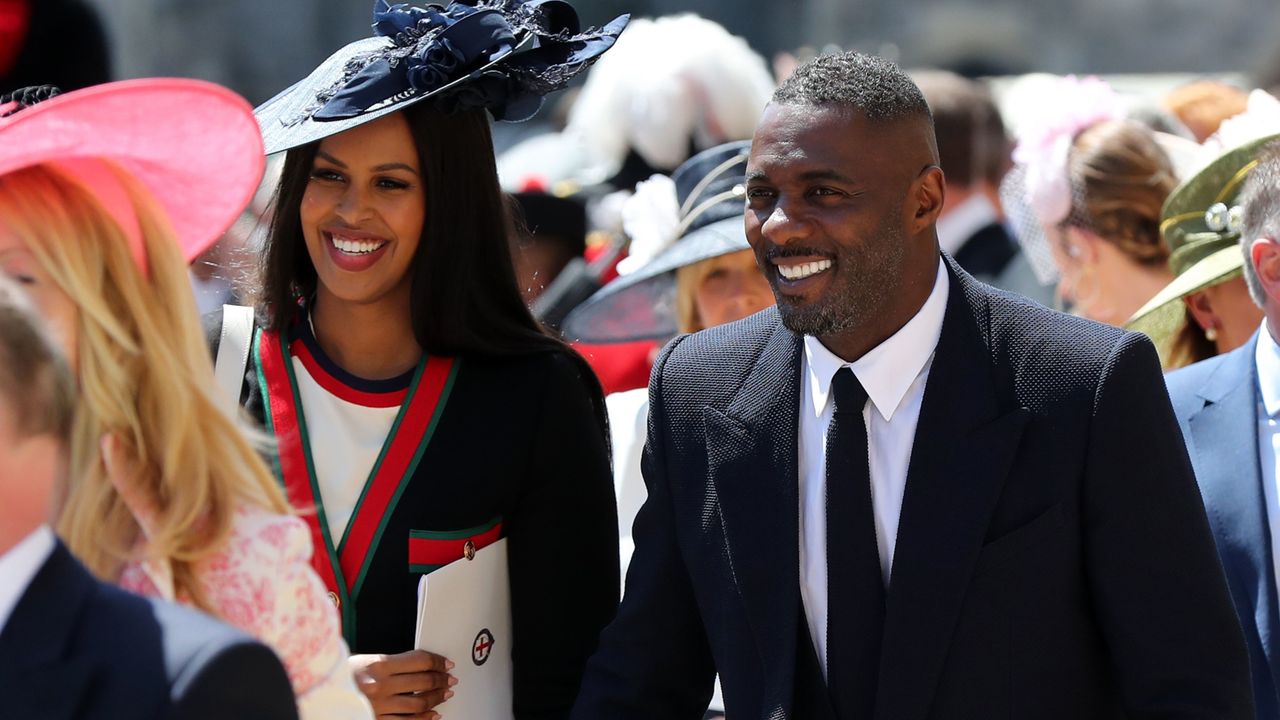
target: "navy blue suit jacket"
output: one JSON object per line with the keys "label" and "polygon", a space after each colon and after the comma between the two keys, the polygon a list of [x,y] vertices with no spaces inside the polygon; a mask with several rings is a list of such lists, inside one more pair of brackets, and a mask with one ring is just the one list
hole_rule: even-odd
{"label": "navy blue suit jacket", "polygon": [[[924,396],[907,477],[887,600],[875,720],[1191,718],[1252,719],[1247,655],[1201,501],[1168,399],[1155,351],[1145,337],[1056,313],[1028,300],[984,286],[949,262],[950,296]],[[650,383],[650,423],[643,467],[649,495],[634,524],[635,549],[618,618],[606,630],[585,677],[574,720],[681,720],[701,717],[718,670],[729,718],[740,720],[798,719],[800,638],[797,442],[802,342],[772,308],[737,323],[682,337],[663,350]]]}
{"label": "navy blue suit jacket", "polygon": [[161,718],[297,720],[297,710],[289,680],[281,664],[271,650],[234,629],[193,610],[165,602],[139,597],[97,580],[59,543],[19,600],[0,634],[0,718],[55,720],[152,720]]}
{"label": "navy blue suit jacket", "polygon": [[1280,618],[1277,614],[1277,594],[1270,534],[1260,463],[1258,422],[1260,399],[1255,354],[1257,334],[1250,342],[1235,350],[1168,374],[1168,388],[1200,486],[1220,557],[1249,650],[1257,718],[1280,718],[1276,665],[1280,648]]}
{"label": "navy blue suit jacket", "polygon": [[967,272],[979,279],[988,282],[1000,276],[1019,251],[1017,243],[1000,222],[992,222],[978,230],[963,243],[954,255],[955,262]]}

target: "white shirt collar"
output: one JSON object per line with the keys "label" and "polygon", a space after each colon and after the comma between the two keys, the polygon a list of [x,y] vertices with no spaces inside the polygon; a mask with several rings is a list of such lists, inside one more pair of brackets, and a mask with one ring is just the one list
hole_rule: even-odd
{"label": "white shirt collar", "polygon": [[886,422],[891,420],[910,386],[932,357],[940,335],[949,293],[949,280],[945,266],[940,257],[934,288],[917,314],[893,335],[852,363],[846,362],[828,349],[815,337],[806,335],[804,339],[804,351],[815,413],[821,415],[827,404],[834,375],[841,367],[849,366],[865,389],[874,406]]}
{"label": "white shirt collar", "polygon": [[1256,341],[1255,358],[1263,404],[1268,416],[1275,417],[1280,411],[1280,346],[1272,336],[1264,319]]}
{"label": "white shirt collar", "polygon": [[986,195],[980,192],[976,192],[952,209],[937,221],[936,228],[939,244],[942,250],[954,256],[976,232],[998,220],[998,213]]}
{"label": "white shirt collar", "polygon": [[55,547],[54,535],[48,526],[42,524],[17,544],[0,556],[0,631],[2,631],[18,602],[26,591],[31,581],[43,565]]}

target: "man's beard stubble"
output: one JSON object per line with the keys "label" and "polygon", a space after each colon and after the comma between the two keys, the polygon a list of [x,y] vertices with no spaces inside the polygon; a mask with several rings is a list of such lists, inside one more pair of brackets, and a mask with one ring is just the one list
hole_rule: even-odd
{"label": "man's beard stubble", "polygon": [[782,322],[790,330],[799,334],[820,337],[849,331],[866,325],[871,317],[882,310],[901,283],[906,250],[901,229],[889,215],[873,237],[856,248],[838,248],[836,255],[833,283],[826,296],[807,306],[795,306],[778,292],[776,273],[770,276]]}

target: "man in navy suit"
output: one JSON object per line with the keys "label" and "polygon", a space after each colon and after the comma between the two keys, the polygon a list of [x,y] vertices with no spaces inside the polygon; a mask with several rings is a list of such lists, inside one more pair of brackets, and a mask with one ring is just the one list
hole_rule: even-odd
{"label": "man in navy suit", "polygon": [[74,404],[72,378],[12,282],[0,278],[0,718],[147,720],[155,718],[246,718],[266,720],[296,720],[297,713],[291,687],[281,663],[267,647],[191,609],[138,597],[94,579],[54,536],[46,523],[56,483],[63,473]]}
{"label": "man in navy suit", "polygon": [[679,720],[702,715],[717,670],[732,720],[1062,718],[1252,718],[1248,657],[1153,347],[1145,337],[1064,315],[977,282],[939,250],[934,226],[945,195],[928,108],[918,89],[894,64],[846,52],[814,59],[779,87],[756,129],[746,175],[745,231],[778,301],[777,307],[733,324],[678,338],[665,348],[654,369],[644,470],[649,495],[634,524],[635,549],[620,610],[588,668],[573,717],[579,720]]}
{"label": "man in navy suit", "polygon": [[[1245,278],[1252,297],[1266,315],[1261,329],[1242,347],[1171,373],[1167,379],[1170,395],[1185,437],[1249,651],[1258,718],[1280,718],[1280,698],[1277,693],[1280,640],[1274,546],[1280,539],[1280,509],[1277,504],[1277,444],[1280,434],[1280,300],[1280,141],[1262,147],[1258,141],[1228,153],[1175,192],[1199,196],[1205,214],[1180,213],[1165,232],[1191,233],[1202,247],[1215,242],[1237,242],[1245,257]],[[1224,200],[1224,213],[1209,213],[1212,204]],[[1234,224],[1240,213],[1243,208],[1243,226]]]}

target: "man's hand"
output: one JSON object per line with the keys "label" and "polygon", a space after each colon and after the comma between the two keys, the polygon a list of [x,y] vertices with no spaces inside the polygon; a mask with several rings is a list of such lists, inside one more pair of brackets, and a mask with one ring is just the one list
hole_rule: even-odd
{"label": "man's hand", "polygon": [[350,656],[349,662],[359,688],[369,700],[377,717],[414,718],[421,720],[438,720],[441,716],[431,710],[454,695],[451,687],[457,683],[456,678],[446,674],[455,664],[440,656],[419,649],[394,655],[370,654]]}

